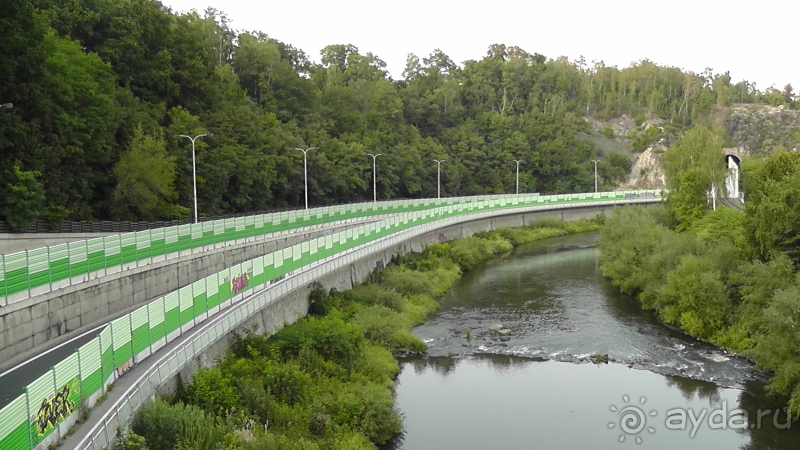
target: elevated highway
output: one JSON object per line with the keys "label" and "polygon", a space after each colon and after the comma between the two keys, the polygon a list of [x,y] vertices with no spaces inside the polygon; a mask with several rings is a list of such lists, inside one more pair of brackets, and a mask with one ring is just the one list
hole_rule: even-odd
{"label": "elevated highway", "polygon": [[[547,215],[566,220],[593,217],[600,213],[608,213],[615,205],[656,203],[662,200],[657,192],[648,191],[626,196],[609,193],[541,197],[537,195],[503,196],[450,199],[452,203],[406,212],[375,222],[360,225],[268,253],[224,270],[161,297],[110,323],[100,334],[25,388],[25,392],[0,411],[0,448],[9,450],[43,448],[65,436],[64,448],[101,448],[113,441],[117,426],[126,426],[137,408],[170,382],[182,370],[187,377],[197,366],[210,364],[216,354],[223,352],[226,342],[221,338],[237,327],[255,322],[263,332],[272,332],[304,315],[307,310],[307,286],[314,281],[343,290],[367,276],[371,271],[388,263],[395,254],[421,249],[428,244],[462,237],[503,226],[520,226]],[[48,425],[35,422],[37,415],[48,402],[70,400],[71,404],[92,406],[103,393],[109,396],[73,436],[66,437],[66,432],[76,419],[74,411],[64,420]],[[114,391],[106,392],[109,383],[115,383]]]}
{"label": "elevated highway", "polygon": [[[435,206],[433,202],[420,200],[355,204],[278,213],[111,235],[0,255],[0,375],[16,365],[131,311],[140,305],[171,291],[182,288],[221,270],[262,255],[313,239],[415,209],[421,210]],[[0,385],[0,408],[4,388]]]}

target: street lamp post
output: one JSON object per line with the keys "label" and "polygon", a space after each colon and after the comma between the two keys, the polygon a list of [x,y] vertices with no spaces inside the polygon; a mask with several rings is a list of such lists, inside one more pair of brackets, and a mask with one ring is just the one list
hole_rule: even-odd
{"label": "street lamp post", "polygon": [[186,135],[178,135],[178,137],[182,137],[186,138],[190,140],[192,144],[192,160],[193,182],[194,211],[194,223],[198,223],[198,213],[197,198],[196,175],[195,148],[195,140],[201,137],[207,136],[207,134],[201,134],[193,137]]}
{"label": "street lamp post", "polygon": [[595,189],[595,193],[599,192],[598,191],[597,171],[597,168],[598,160],[592,160],[590,161],[594,162],[594,169]]}
{"label": "street lamp post", "polygon": [[447,160],[438,160],[434,159],[434,160],[437,164],[437,198],[441,198],[440,195],[440,186],[441,188],[440,179],[440,171],[441,163]]}
{"label": "street lamp post", "polygon": [[305,148],[307,149],[299,148],[295,148],[293,150],[302,151],[304,155],[304,180],[305,202],[305,209],[308,209],[308,198],[307,175],[307,153],[311,150],[316,149],[316,146],[311,148]]}
{"label": "street lamp post", "polygon": [[516,193],[518,196],[519,192],[519,167],[522,160],[514,160],[512,161],[516,162]]}
{"label": "street lamp post", "polygon": [[376,180],[376,158],[382,154],[369,154],[366,156],[371,156],[373,160],[373,201],[375,202],[377,201]]}

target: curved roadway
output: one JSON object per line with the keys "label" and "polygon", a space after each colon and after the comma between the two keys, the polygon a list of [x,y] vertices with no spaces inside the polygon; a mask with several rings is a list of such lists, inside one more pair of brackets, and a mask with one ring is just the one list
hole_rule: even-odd
{"label": "curved roadway", "polygon": [[[327,273],[341,261],[348,263],[358,257],[365,257],[365,248],[373,253],[424,234],[436,229],[496,216],[521,214],[550,209],[564,209],[622,204],[660,203],[659,199],[633,199],[586,202],[582,204],[562,205],[551,208],[533,206],[474,213],[443,219],[438,222],[407,229],[351,249],[300,269],[280,282],[261,290],[221,311],[193,329],[179,336],[132,368],[114,382],[114,388],[103,403],[95,406],[88,420],[79,426],[78,430],[63,442],[63,448],[84,450],[89,449],[99,450],[115,440],[114,431],[119,427],[126,428],[130,418],[141,404],[154,396],[156,390],[163,381],[169,379],[179,372],[185,363],[223,337],[232,329],[269,303],[265,299],[267,293],[276,291],[282,287],[296,288],[304,285],[321,274]],[[157,386],[151,385],[154,379]]]}
{"label": "curved roadway", "polygon": [[[23,362],[0,373],[0,410],[21,394],[23,389],[33,380],[37,379],[49,370],[56,364],[68,357],[78,348],[94,339],[113,319],[125,313],[124,311],[109,317],[106,323],[83,332],[74,337]],[[320,224],[320,228],[325,231],[322,236],[334,233],[343,227],[357,226],[374,222],[396,215],[397,214],[388,214],[378,217],[372,216],[354,220],[347,224],[338,223]],[[287,235],[291,235],[300,233],[306,234],[310,231],[298,229]],[[308,239],[317,239],[318,235]],[[153,299],[146,299],[143,304]],[[287,244],[277,248],[283,249]],[[280,238],[287,237],[284,233]],[[264,241],[259,240],[254,242],[259,243]]]}

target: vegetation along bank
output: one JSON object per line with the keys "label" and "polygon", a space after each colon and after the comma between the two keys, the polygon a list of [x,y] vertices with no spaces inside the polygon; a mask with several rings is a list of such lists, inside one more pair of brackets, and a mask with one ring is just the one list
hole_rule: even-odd
{"label": "vegetation along bank", "polygon": [[462,274],[496,255],[510,251],[515,246],[544,238],[600,229],[599,220],[568,222],[544,219],[526,227],[500,229],[445,243],[431,245],[425,251],[397,257],[387,268],[375,272],[363,283],[346,292],[326,291],[318,287],[312,291],[309,316],[271,336],[248,333],[233,336],[232,348],[216,367],[199,370],[190,384],[180,385],[176,393],[147,404],[140,410],[130,430],[118,442],[124,450],[183,450],[276,449],[289,450],[340,449],[375,449],[403,428],[402,418],[393,401],[394,380],[399,371],[396,355],[426,351],[426,344],[411,333],[411,328],[423,322],[427,315],[438,308],[436,298],[446,293]]}
{"label": "vegetation along bank", "polygon": [[621,291],[636,296],[644,308],[654,310],[665,323],[674,325],[693,336],[730,349],[747,357],[772,374],[769,392],[786,397],[788,410],[796,417],[800,416],[800,336],[796,328],[800,320],[800,274],[796,271],[800,257],[800,211],[797,200],[800,196],[800,153],[778,149],[770,158],[742,160],[741,184],[747,200],[742,209],[714,207],[708,196],[716,196],[727,172],[722,166],[721,147],[724,141],[717,131],[699,127],[689,131],[664,156],[670,191],[664,206],[644,209],[636,207],[619,209],[607,220],[600,232],[601,270]]}

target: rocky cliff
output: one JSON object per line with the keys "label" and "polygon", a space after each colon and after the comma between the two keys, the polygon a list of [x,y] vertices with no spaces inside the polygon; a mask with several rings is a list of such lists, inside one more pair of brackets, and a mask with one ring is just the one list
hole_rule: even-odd
{"label": "rocky cliff", "polygon": [[766,154],[779,147],[790,149],[800,148],[800,110],[790,110],[780,106],[775,107],[763,105],[737,104],[732,106],[723,120],[722,124],[735,145],[749,155],[760,154]]}
{"label": "rocky cliff", "polygon": [[[768,154],[780,147],[800,151],[800,111],[765,105],[735,104],[728,108],[720,108],[712,115],[712,119],[723,127],[733,142],[733,148],[728,152],[739,156]],[[631,145],[632,141],[631,135],[644,132],[651,127],[656,127],[663,131],[666,124],[661,118],[648,118],[638,128],[632,118],[624,115],[607,121],[602,121],[592,118],[586,119],[593,131],[596,146],[601,152],[616,151],[629,155],[634,163],[629,176],[619,187],[625,189],[658,189],[666,187],[666,179],[660,157],[670,144],[670,137],[659,137],[642,152],[634,152]],[[604,136],[605,128],[613,129],[613,137]]]}

